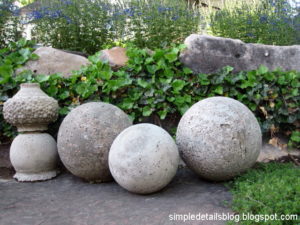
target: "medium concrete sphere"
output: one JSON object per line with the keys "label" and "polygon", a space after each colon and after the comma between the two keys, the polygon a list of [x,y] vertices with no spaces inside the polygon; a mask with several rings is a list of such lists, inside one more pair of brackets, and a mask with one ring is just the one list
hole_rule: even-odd
{"label": "medium concrete sphere", "polygon": [[178,167],[179,159],[179,153],[174,140],[166,131],[159,127],[151,124],[137,124],[126,129],[114,140],[109,153],[109,167],[113,177],[119,185],[131,192],[141,194],[149,194],[160,190],[166,186],[172,179],[175,175]]}
{"label": "medium concrete sphere", "polygon": [[58,172],[56,168],[57,167],[58,159],[57,146],[55,141],[53,137],[46,133],[26,133],[24,134],[20,134],[16,137],[12,143],[10,150],[10,160],[17,173],[13,176],[19,181],[28,181],[47,180],[52,178],[56,176]]}
{"label": "medium concrete sphere", "polygon": [[61,125],[58,134],[57,143],[58,141],[58,152],[61,159],[66,168],[74,175],[89,181],[104,182],[112,180],[108,165],[108,153],[112,143],[119,133],[132,124],[128,116],[120,109],[110,104],[99,102],[93,102],[81,105],[74,109],[66,116]]}
{"label": "medium concrete sphere", "polygon": [[255,163],[259,155],[262,143],[262,136],[260,127],[253,113],[243,104],[233,99],[225,97],[211,97],[198,102],[191,107],[183,116],[178,125],[176,141],[182,158],[188,167],[204,178],[216,181],[228,180],[243,172]]}

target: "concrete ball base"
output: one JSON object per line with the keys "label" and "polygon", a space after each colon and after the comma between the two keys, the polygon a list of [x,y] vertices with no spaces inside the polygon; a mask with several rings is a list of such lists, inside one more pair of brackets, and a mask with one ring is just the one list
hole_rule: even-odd
{"label": "concrete ball base", "polygon": [[13,166],[17,173],[13,176],[19,181],[38,181],[47,180],[55,177],[58,173],[57,168],[58,156],[56,143],[53,137],[46,133],[28,133],[24,134],[21,134],[16,137],[12,143],[10,151],[10,159]]}
{"label": "concrete ball base", "polygon": [[122,133],[117,136],[112,145],[109,154],[109,167],[112,175],[118,184],[127,190],[134,193],[141,194],[148,194],[153,193],[162,189],[172,180],[176,173],[179,162],[179,153],[174,140],[166,131],[159,127],[151,124],[138,124],[125,129]]}

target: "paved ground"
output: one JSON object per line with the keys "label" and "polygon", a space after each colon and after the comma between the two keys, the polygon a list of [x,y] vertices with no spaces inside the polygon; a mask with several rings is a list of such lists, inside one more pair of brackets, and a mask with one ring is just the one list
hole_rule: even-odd
{"label": "paved ground", "polygon": [[11,179],[0,179],[0,224],[3,225],[113,225],[138,225],[197,224],[214,225],[225,224],[225,221],[191,221],[183,223],[183,221],[169,221],[169,215],[174,216],[174,213],[207,213],[211,214],[216,213],[233,213],[224,205],[231,200],[231,195],[221,183],[213,183],[201,180],[187,169],[180,169],[177,175],[171,184],[161,192],[155,194],[143,196],[132,194],[123,189],[113,182],[104,184],[89,184],[67,173],[64,173],[55,179],[45,182],[27,183],[19,183]]}

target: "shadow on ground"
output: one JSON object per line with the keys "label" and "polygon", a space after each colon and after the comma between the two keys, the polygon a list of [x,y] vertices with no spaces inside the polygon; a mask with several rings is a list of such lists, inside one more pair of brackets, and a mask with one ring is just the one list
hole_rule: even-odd
{"label": "shadow on ground", "polygon": [[5,225],[111,225],[134,225],[195,224],[216,225],[226,223],[223,221],[186,221],[188,222],[169,220],[169,215],[190,213],[195,214],[232,213],[225,202],[231,202],[231,196],[222,183],[213,183],[201,180],[186,168],[181,168],[172,183],[162,191],[151,195],[143,196],[132,194],[123,189],[114,182],[101,184],[89,184],[67,173],[63,173],[55,179],[44,182],[28,183],[19,183],[11,179],[0,179],[0,224]]}

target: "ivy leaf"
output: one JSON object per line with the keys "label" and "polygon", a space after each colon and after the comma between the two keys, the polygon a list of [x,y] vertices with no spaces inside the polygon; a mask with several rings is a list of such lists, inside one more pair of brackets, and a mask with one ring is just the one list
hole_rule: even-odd
{"label": "ivy leaf", "polygon": [[207,75],[205,74],[198,74],[198,77],[200,84],[205,86],[210,84],[210,82]]}
{"label": "ivy leaf", "polygon": [[177,92],[183,89],[186,83],[185,81],[181,80],[175,79],[172,83],[173,90],[176,92]]}
{"label": "ivy leaf", "polygon": [[139,78],[137,81],[137,84],[142,87],[145,88],[149,87],[151,85],[149,83]]}
{"label": "ivy leaf", "polygon": [[145,106],[143,109],[142,115],[145,117],[150,116],[152,114],[152,110],[150,106]]}
{"label": "ivy leaf", "polygon": [[155,65],[147,65],[146,67],[148,72],[152,74],[155,74],[158,69],[159,68]]}
{"label": "ivy leaf", "polygon": [[104,80],[108,80],[111,79],[111,78],[113,74],[114,73],[110,70],[106,71],[101,71],[100,74],[100,78]]}
{"label": "ivy leaf", "polygon": [[57,94],[58,90],[59,89],[55,86],[54,85],[50,86],[47,90],[47,93],[52,97],[53,97]]}
{"label": "ivy leaf", "polygon": [[101,58],[100,57],[102,53],[99,52],[94,55],[88,57],[88,59],[91,63],[96,64],[100,62],[102,63]]}
{"label": "ivy leaf", "polygon": [[31,53],[30,59],[33,60],[38,60],[39,58],[39,56],[37,54],[33,53],[32,55]]}
{"label": "ivy leaf", "polygon": [[31,54],[31,52],[29,48],[23,48],[19,50],[19,54],[23,56],[23,57],[27,59],[30,58]]}
{"label": "ivy leaf", "polygon": [[65,90],[64,92],[59,95],[59,98],[63,100],[69,97],[70,95],[69,96],[69,91]]}
{"label": "ivy leaf", "polygon": [[69,112],[70,111],[68,107],[64,107],[59,109],[59,114],[63,116],[67,115]]}
{"label": "ivy leaf", "polygon": [[296,131],[292,132],[291,138],[290,138],[292,141],[300,143],[300,132],[299,131]]}
{"label": "ivy leaf", "polygon": [[37,82],[42,83],[48,81],[50,77],[50,75],[37,75],[35,78]]}
{"label": "ivy leaf", "polygon": [[270,73],[265,73],[264,76],[265,79],[269,81],[271,81],[275,80],[276,77],[275,76],[273,73],[269,72]]}
{"label": "ivy leaf", "polygon": [[257,71],[257,75],[261,75],[266,74],[269,70],[266,66],[262,65],[261,65]]}
{"label": "ivy leaf", "polygon": [[179,106],[179,110],[182,116],[189,108],[189,106],[185,104],[186,105],[184,105],[180,107]]}
{"label": "ivy leaf", "polygon": [[187,75],[190,74],[194,73],[193,72],[190,68],[186,67],[183,68],[183,73]]}
{"label": "ivy leaf", "polygon": [[8,82],[13,73],[13,69],[11,65],[4,65],[0,66],[0,84],[4,84]]}
{"label": "ivy leaf", "polygon": [[179,49],[175,48],[174,47],[170,53],[169,51],[166,55],[165,53],[165,58],[171,63],[177,60],[178,56]]}
{"label": "ivy leaf", "polygon": [[214,93],[221,95],[223,94],[223,87],[222,86],[218,86],[214,89]]}
{"label": "ivy leaf", "polygon": [[134,105],[134,103],[131,99],[127,98],[123,100],[123,102],[118,105],[121,109],[126,110],[132,109]]}
{"label": "ivy leaf", "polygon": [[159,110],[158,114],[161,120],[164,120],[166,117],[168,113],[169,112],[165,109],[160,111]]}

